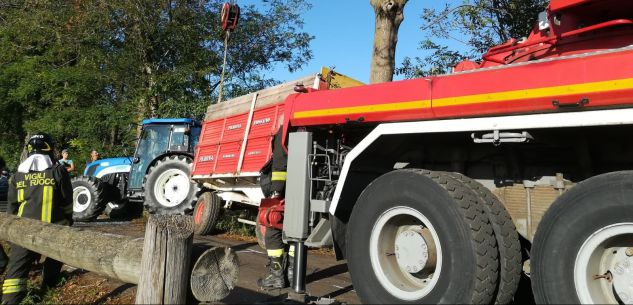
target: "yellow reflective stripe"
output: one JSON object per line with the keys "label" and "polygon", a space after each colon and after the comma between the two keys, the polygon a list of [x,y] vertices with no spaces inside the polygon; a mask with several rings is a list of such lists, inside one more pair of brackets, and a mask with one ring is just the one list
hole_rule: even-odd
{"label": "yellow reflective stripe", "polygon": [[4,288],[3,286],[2,292],[5,296],[7,294],[16,293],[22,291],[26,291],[27,287],[24,285],[19,285],[21,286],[16,286],[8,287]]}
{"label": "yellow reflective stripe", "polygon": [[41,218],[42,222],[50,223],[51,222],[52,200],[52,187],[50,186],[44,186],[43,190],[42,205],[42,211]]}
{"label": "yellow reflective stripe", "polygon": [[17,198],[19,204],[20,202],[20,204],[17,216],[20,217],[22,216],[23,210],[26,203],[26,202],[24,199],[24,189],[19,189],[18,191]]}
{"label": "yellow reflective stripe", "polygon": [[415,110],[421,110],[434,108],[500,102],[504,102],[520,100],[584,94],[601,93],[633,89],[633,78],[604,81],[528,89],[484,93],[480,94],[467,95],[429,100],[421,100],[357,106],[301,111],[296,112],[292,115],[296,119],[331,116],[337,115],[394,111]]}
{"label": "yellow reflective stripe", "polygon": [[292,244],[289,248],[289,253],[288,251],[289,256],[294,257],[295,255],[295,246],[293,245]]}
{"label": "yellow reflective stripe", "polygon": [[284,251],[283,249],[271,249],[267,250],[267,255],[270,257],[281,257],[283,255]]}
{"label": "yellow reflective stripe", "polygon": [[22,278],[16,278],[14,279],[5,279],[5,281],[3,283],[3,287],[13,286],[17,285],[24,284],[26,283],[26,279]]}
{"label": "yellow reflective stripe", "polygon": [[46,187],[44,187],[42,193],[41,213],[41,220],[42,222],[46,222],[47,201],[47,191]]}
{"label": "yellow reflective stripe", "polygon": [[52,187],[50,186],[44,186],[43,190],[42,203],[42,208],[41,221],[44,222],[49,223],[51,222],[52,202]]}
{"label": "yellow reflective stripe", "polygon": [[275,172],[276,171],[272,172],[272,181],[286,181],[287,172],[284,171],[284,172],[279,171]]}
{"label": "yellow reflective stripe", "polygon": [[53,187],[51,186],[47,186],[49,194],[48,197],[48,202],[47,219],[48,221],[46,222],[51,223],[52,221],[52,216],[53,198]]}

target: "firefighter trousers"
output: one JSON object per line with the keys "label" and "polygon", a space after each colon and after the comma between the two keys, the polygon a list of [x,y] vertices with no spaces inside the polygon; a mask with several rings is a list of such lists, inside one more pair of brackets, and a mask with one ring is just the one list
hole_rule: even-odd
{"label": "firefighter trousers", "polygon": [[[27,281],[29,272],[33,264],[41,255],[13,244],[9,253],[9,262],[6,275],[2,287],[2,305],[9,304],[19,304],[26,295],[27,289]],[[57,261],[47,257],[43,263],[42,278],[42,284],[41,289],[46,289],[55,286],[58,282],[61,269],[63,263]]]}

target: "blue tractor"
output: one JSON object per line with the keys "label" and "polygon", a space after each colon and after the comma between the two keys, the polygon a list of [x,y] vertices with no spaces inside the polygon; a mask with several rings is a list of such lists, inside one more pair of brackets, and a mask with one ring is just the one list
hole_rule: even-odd
{"label": "blue tractor", "polygon": [[124,157],[101,159],[88,164],[83,175],[73,179],[73,198],[74,218],[78,221],[92,221],[104,212],[111,217],[127,213],[143,206],[151,213],[162,214],[184,214],[192,211],[200,191],[200,186],[189,179],[195,147],[199,139],[201,127],[199,122],[191,119],[177,118],[175,119],[147,119],[142,121],[142,131],[133,157]]}

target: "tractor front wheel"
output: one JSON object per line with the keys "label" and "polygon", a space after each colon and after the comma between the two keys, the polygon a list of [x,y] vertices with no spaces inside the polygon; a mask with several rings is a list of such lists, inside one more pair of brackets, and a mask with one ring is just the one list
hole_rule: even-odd
{"label": "tractor front wheel", "polygon": [[72,179],[73,195],[73,219],[76,221],[88,222],[97,218],[105,208],[106,202],[106,198],[103,185],[97,178],[85,176],[81,176]]}
{"label": "tractor front wheel", "polygon": [[192,160],[188,156],[168,156],[158,161],[154,166],[150,168],[146,176],[144,190],[145,188],[145,205],[150,213],[166,215],[175,214],[185,214],[191,211],[198,198],[199,187],[197,183],[192,183],[189,178],[190,176]]}

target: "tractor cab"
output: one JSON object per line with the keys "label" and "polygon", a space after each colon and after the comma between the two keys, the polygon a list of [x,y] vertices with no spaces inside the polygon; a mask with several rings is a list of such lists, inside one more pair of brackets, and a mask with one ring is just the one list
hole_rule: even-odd
{"label": "tractor cab", "polygon": [[173,119],[145,119],[142,123],[142,130],[132,161],[132,166],[128,183],[128,194],[131,199],[137,198],[142,199],[144,181],[148,170],[152,166],[160,159],[166,156],[175,155],[186,155],[193,156],[195,147],[199,139],[200,131],[200,123],[194,120],[185,118],[175,118]]}

